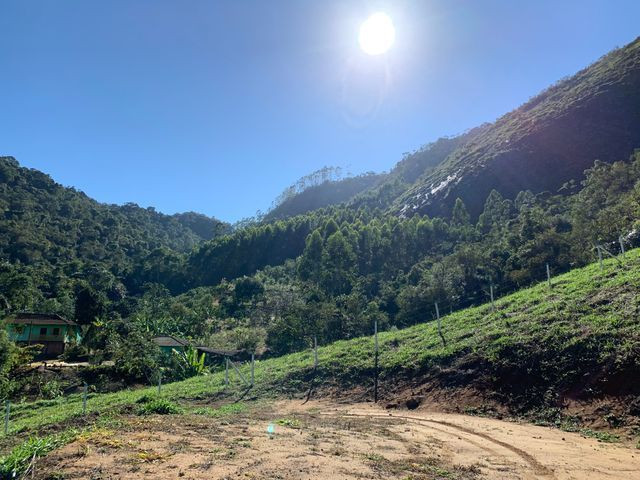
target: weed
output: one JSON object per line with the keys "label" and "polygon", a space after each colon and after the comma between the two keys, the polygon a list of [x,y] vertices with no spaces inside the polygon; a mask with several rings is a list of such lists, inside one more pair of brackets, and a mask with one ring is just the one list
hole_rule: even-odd
{"label": "weed", "polygon": [[606,432],[600,431],[595,431],[589,428],[585,428],[580,430],[580,434],[586,437],[595,438],[600,442],[611,443],[616,443],[620,441],[620,436]]}
{"label": "weed", "polygon": [[146,403],[143,403],[138,409],[138,415],[144,415],[157,414],[161,415],[174,414],[178,414],[183,413],[182,408],[173,402],[163,398],[156,398]]}
{"label": "weed", "polygon": [[274,422],[280,425],[295,429],[299,429],[301,428],[301,424],[299,420],[297,419],[290,419],[287,418],[283,419],[279,419]]}
{"label": "weed", "polygon": [[68,431],[61,434],[53,435],[42,437],[32,437],[16,447],[5,457],[0,458],[0,478],[4,479],[15,478],[28,470],[33,460],[43,456],[51,451],[68,443],[74,439],[77,434],[75,431]]}

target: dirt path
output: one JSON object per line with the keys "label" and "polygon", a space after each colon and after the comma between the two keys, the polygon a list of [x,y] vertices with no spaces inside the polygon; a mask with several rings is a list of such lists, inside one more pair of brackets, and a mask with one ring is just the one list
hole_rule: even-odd
{"label": "dirt path", "polygon": [[434,440],[440,442],[442,454],[455,464],[464,465],[474,464],[479,465],[483,473],[490,478],[515,478],[528,479],[545,478],[561,480],[570,479],[582,480],[599,479],[640,479],[640,451],[613,444],[602,443],[594,439],[550,428],[508,422],[487,418],[453,414],[411,411],[385,413],[370,405],[359,405],[351,407],[335,409],[327,414],[373,418],[387,417],[402,420],[409,427],[407,436],[413,439],[417,436],[425,441]]}
{"label": "dirt path", "polygon": [[[338,406],[324,402],[311,402],[303,406],[299,401],[254,405],[248,412],[227,417],[216,417],[199,414],[140,417],[133,415],[120,418],[117,428],[96,430],[43,459],[38,466],[36,478],[90,479],[95,480],[116,478],[139,479],[157,478],[220,479],[408,479],[523,479],[640,479],[640,452],[620,446],[599,443],[595,440],[551,429],[463,415],[432,413],[418,410],[387,412],[369,404]],[[268,424],[274,425],[275,434],[267,434]]]}

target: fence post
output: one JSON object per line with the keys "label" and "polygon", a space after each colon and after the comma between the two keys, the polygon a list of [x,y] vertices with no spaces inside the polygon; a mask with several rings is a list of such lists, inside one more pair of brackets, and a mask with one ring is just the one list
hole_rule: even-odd
{"label": "fence post", "polygon": [[86,415],[87,405],[88,385],[85,381],[84,383],[83,390],[83,415]]}
{"label": "fence post", "polygon": [[225,386],[226,388],[229,384],[229,360],[228,356],[225,356]]}
{"label": "fence post", "polygon": [[255,353],[252,353],[251,356],[251,385],[253,388],[254,384],[255,374],[254,375],[255,369]]}
{"label": "fence post", "polygon": [[437,319],[437,325],[438,333],[442,341],[444,346],[446,346],[446,342],[444,337],[442,333],[441,325],[441,321],[438,304],[439,303],[435,302],[436,315]]}
{"label": "fence post", "polygon": [[157,386],[158,390],[158,394],[161,394],[162,380],[162,375],[161,371],[158,371],[158,382]]}
{"label": "fence post", "polygon": [[549,264],[547,262],[546,267],[547,279],[549,288],[551,288],[551,280]]}
{"label": "fence post", "polygon": [[377,319],[374,322],[374,362],[375,366],[374,375],[374,403],[377,403],[378,399],[378,360],[379,362],[378,353],[378,330]]}
{"label": "fence post", "polygon": [[314,336],[314,370],[317,370],[318,364],[318,359],[317,342],[317,338],[318,337]]}
{"label": "fence post", "polygon": [[621,253],[624,259],[625,253],[625,251],[623,237],[621,236],[619,236],[619,241]]}
{"label": "fence post", "polygon": [[10,407],[10,400],[8,399],[6,400],[5,401],[5,413],[4,432],[5,436],[8,435],[9,427]]}
{"label": "fence post", "polygon": [[599,264],[601,272],[603,269],[603,265],[602,254],[600,245],[597,245],[596,247],[598,255]]}
{"label": "fence post", "polygon": [[[495,311],[494,297],[494,293],[493,284],[490,284],[490,298],[493,312],[494,311]],[[437,306],[437,302],[436,305],[436,310],[438,310]],[[438,317],[439,319],[439,316]]]}

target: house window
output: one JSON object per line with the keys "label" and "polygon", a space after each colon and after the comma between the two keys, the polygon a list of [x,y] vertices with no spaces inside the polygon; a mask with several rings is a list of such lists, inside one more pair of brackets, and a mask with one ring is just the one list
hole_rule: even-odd
{"label": "house window", "polygon": [[40,335],[46,335],[47,333],[47,329],[46,327],[42,327],[41,329],[40,327]]}
{"label": "house window", "polygon": [[53,334],[54,336],[58,336],[60,333],[60,328],[57,327],[53,329]]}

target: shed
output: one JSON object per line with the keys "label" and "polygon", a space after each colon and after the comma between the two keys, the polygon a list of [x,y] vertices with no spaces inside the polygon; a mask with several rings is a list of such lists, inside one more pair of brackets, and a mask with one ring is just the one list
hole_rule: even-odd
{"label": "shed", "polygon": [[153,338],[152,341],[158,345],[163,352],[168,353],[175,349],[177,351],[182,351],[190,345],[188,341],[171,335],[161,335]]}

